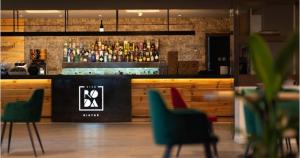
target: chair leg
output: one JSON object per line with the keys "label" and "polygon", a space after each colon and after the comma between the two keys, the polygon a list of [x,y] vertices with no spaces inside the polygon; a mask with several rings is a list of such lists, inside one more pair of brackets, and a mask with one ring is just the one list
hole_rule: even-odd
{"label": "chair leg", "polygon": [[10,122],[9,135],[8,141],[8,145],[7,152],[9,153],[10,152],[10,148],[11,138],[12,134],[13,122]]}
{"label": "chair leg", "polygon": [[291,150],[289,145],[288,138],[285,138],[286,147],[289,152]]}
{"label": "chair leg", "polygon": [[284,150],[283,139],[284,138],[279,139],[279,148],[281,156],[285,155],[284,154]]}
{"label": "chair leg", "polygon": [[45,153],[44,150],[41,140],[38,130],[36,126],[35,122],[32,123],[36,134],[41,148],[43,155]]}
{"label": "chair leg", "polygon": [[3,125],[1,133],[1,144],[2,146],[4,136],[7,123],[8,122],[4,122]]}
{"label": "chair leg", "polygon": [[179,158],[179,156],[181,149],[182,145],[180,144],[177,149],[176,158]]}
{"label": "chair leg", "polygon": [[205,150],[205,154],[206,158],[212,158],[211,148],[210,147],[210,143],[206,143],[204,144]]}
{"label": "chair leg", "polygon": [[171,153],[172,147],[172,145],[167,145],[164,155],[164,158],[169,158]]}
{"label": "chair leg", "polygon": [[218,144],[214,143],[211,145],[213,146],[214,154],[217,158],[218,156],[217,145]]}
{"label": "chair leg", "polygon": [[289,147],[289,152],[292,152],[292,148],[290,138],[287,138],[287,142]]}
{"label": "chair leg", "polygon": [[299,134],[296,138],[297,148],[299,152]]}
{"label": "chair leg", "polygon": [[246,158],[249,156],[249,151],[252,144],[253,143],[249,142],[246,147],[245,153],[244,156]]}
{"label": "chair leg", "polygon": [[26,123],[29,134],[31,142],[33,149],[35,157],[37,156],[35,147],[32,135],[29,123],[28,122]]}

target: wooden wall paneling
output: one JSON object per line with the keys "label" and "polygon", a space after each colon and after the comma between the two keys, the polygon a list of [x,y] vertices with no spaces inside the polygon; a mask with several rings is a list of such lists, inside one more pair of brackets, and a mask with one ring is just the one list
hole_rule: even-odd
{"label": "wooden wall paneling", "polygon": [[[18,61],[24,61],[24,37],[1,37],[1,63],[14,63]],[[1,32],[13,32],[13,19],[1,19]],[[19,19],[19,26],[15,28],[17,32],[23,32],[24,30],[24,19]]]}
{"label": "wooden wall paneling", "polygon": [[32,79],[34,80],[28,79],[4,79],[6,80],[1,80],[1,109],[3,109],[8,102],[22,101],[27,100],[31,97],[32,93],[35,89],[37,89],[41,88],[45,90],[44,97],[42,115],[42,117],[50,117],[51,115],[51,79]]}
{"label": "wooden wall paneling", "polygon": [[[177,88],[181,94],[183,98],[187,103],[189,107],[206,112],[208,114],[212,115],[216,115],[219,117],[233,117],[233,79],[132,79],[132,111],[133,117],[149,117],[149,109],[147,91],[150,89],[155,89],[159,91],[163,97],[166,103],[168,108],[173,108],[171,99],[170,88],[173,87]],[[213,96],[210,98],[209,96]]]}

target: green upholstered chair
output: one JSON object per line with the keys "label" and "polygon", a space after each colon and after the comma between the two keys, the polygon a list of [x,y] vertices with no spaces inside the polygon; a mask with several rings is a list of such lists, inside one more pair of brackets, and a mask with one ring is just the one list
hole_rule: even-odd
{"label": "green upholstered chair", "polygon": [[[263,131],[262,130],[261,124],[258,118],[251,108],[251,104],[250,104],[246,102],[244,108],[245,119],[246,131],[249,136],[252,135],[261,136]],[[286,114],[293,124],[292,123],[292,127],[299,132],[299,101],[280,101],[275,104],[277,105],[280,110]],[[258,91],[255,89],[248,89],[241,92],[245,95],[247,95],[252,93],[256,93]],[[246,158],[248,155],[249,150],[251,146],[256,142],[250,141],[247,145],[245,153]],[[291,147],[290,138],[285,138],[287,149],[291,151]],[[284,92],[298,92],[297,90],[285,89],[281,90]],[[298,145],[299,147],[299,136],[298,134],[296,140]]]}
{"label": "green upholstered chair", "polygon": [[164,154],[164,158],[169,158],[173,145],[194,144],[204,144],[205,150],[205,154],[208,158],[212,157],[210,146],[212,144],[217,144],[218,138],[214,134],[210,132],[209,127],[209,122],[206,115],[204,113],[191,109],[181,109],[171,110],[167,109],[166,105],[162,98],[158,92],[154,90],[150,90],[148,93],[149,97],[150,109],[150,114],[151,118],[154,137],[156,144],[166,145],[166,149]]}
{"label": "green upholstered chair", "polygon": [[26,123],[30,138],[34,153],[35,157],[37,155],[36,152],[34,144],[30,127],[30,123],[32,123],[40,145],[42,152],[44,153],[43,145],[42,144],[35,122],[39,122],[41,117],[42,108],[43,102],[44,90],[42,89],[38,89],[33,92],[33,93],[31,97],[28,101],[20,101],[8,103],[7,104],[4,109],[4,113],[2,117],[1,116],[1,121],[4,122],[3,125],[1,136],[1,146],[2,144],[4,135],[7,122],[11,123],[10,124],[8,142],[8,146],[7,150],[9,154],[10,148],[11,137],[13,124],[15,122],[24,122]]}

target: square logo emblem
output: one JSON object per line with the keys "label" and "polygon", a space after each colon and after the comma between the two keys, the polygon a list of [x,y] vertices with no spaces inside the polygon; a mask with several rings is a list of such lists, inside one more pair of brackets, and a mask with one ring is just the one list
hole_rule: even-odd
{"label": "square logo emblem", "polygon": [[104,87],[102,86],[79,86],[79,111],[104,111]]}

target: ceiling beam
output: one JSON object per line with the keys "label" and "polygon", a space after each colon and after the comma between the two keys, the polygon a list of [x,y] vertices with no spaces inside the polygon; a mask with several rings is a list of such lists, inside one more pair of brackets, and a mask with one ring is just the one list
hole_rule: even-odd
{"label": "ceiling beam", "polygon": [[31,9],[33,10],[38,9],[48,10],[53,9],[62,10],[67,9],[82,10],[105,9],[228,9],[232,7],[232,0],[146,0],[148,1],[142,0],[1,0],[1,5],[3,10],[10,10],[14,9],[18,10]]}

